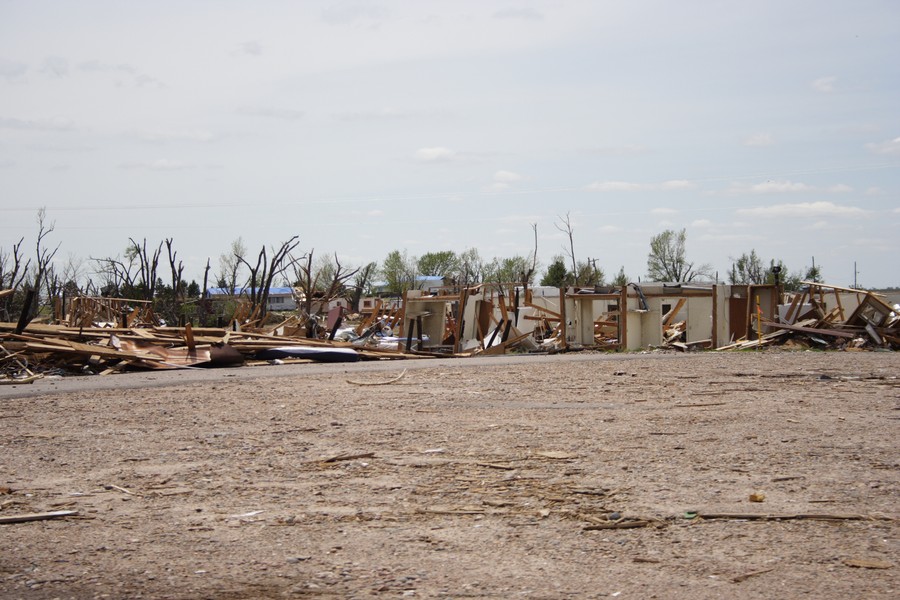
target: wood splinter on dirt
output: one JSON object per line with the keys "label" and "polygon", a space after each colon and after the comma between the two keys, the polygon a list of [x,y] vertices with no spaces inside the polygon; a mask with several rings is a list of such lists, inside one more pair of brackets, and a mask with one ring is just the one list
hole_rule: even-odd
{"label": "wood splinter on dirt", "polygon": [[733,577],[731,580],[734,583],[738,583],[748,579],[752,577],[770,572],[774,570],[775,567],[756,571]]}
{"label": "wood splinter on dirt", "polygon": [[392,379],[384,381],[370,382],[356,381],[348,379],[346,383],[363,386],[367,386],[386,385],[397,382],[405,376],[407,372],[407,369],[404,369],[398,376]]}
{"label": "wood splinter on dirt", "polygon": [[125,488],[112,484],[104,485],[104,489],[109,490],[114,490],[130,495],[135,495],[135,493]]}
{"label": "wood splinter on dirt", "polygon": [[364,458],[373,458],[376,454],[373,452],[367,452],[369,453],[349,454],[343,454],[330,457],[323,460],[320,462],[327,463],[333,463],[335,462],[352,460]]}
{"label": "wood splinter on dirt", "polygon": [[7,524],[46,520],[78,515],[78,510],[62,510],[60,511],[55,511],[39,513],[24,514],[18,515],[0,516],[0,524]]}

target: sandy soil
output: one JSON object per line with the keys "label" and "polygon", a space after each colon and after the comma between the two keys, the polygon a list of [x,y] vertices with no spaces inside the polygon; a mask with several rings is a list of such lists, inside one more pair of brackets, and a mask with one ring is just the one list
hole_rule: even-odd
{"label": "sandy soil", "polygon": [[[4,388],[0,401],[0,516],[71,509],[77,517],[0,525],[0,597],[7,598],[590,598],[887,598],[898,597],[900,465],[897,437],[900,414],[900,357],[894,353],[766,353],[576,355],[508,360],[407,361],[373,365],[302,365],[210,371],[201,375],[133,374]],[[865,515],[864,520],[757,520],[684,517],[689,514]],[[647,521],[650,525],[628,529],[593,529],[623,518]],[[387,385],[356,385],[390,380],[409,368],[403,379]]]}

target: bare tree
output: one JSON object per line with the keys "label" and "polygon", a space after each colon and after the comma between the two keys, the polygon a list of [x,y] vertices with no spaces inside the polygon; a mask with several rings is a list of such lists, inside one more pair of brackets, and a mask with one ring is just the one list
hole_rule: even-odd
{"label": "bare tree", "polygon": [[256,265],[251,265],[244,257],[237,257],[240,263],[246,266],[250,273],[247,288],[247,294],[260,319],[264,318],[268,311],[268,300],[270,288],[274,279],[283,273],[296,259],[290,258],[290,253],[299,245],[298,236],[294,235],[276,250],[273,246],[270,260],[264,245],[257,257]]}
{"label": "bare tree", "polygon": [[36,244],[36,261],[33,268],[34,272],[33,282],[31,288],[36,292],[29,310],[29,319],[34,318],[38,313],[40,305],[40,290],[42,289],[53,259],[59,248],[59,244],[52,250],[45,245],[45,238],[55,230],[55,223],[46,224],[46,211],[44,207],[38,210],[37,218],[39,229]]}
{"label": "bare tree", "polygon": [[32,260],[25,258],[22,248],[24,237],[12,246],[11,253],[0,248],[0,290],[13,290],[13,293],[0,296],[0,321],[11,321],[21,310],[21,297],[16,292],[22,287],[28,272]]}
{"label": "bare tree", "polygon": [[359,272],[359,269],[348,269],[342,266],[336,253],[333,260],[329,257],[323,261],[314,262],[314,248],[304,258],[293,261],[293,267],[296,285],[300,288],[303,295],[302,308],[307,316],[313,316],[313,304],[317,301],[323,306],[346,293],[346,283]]}
{"label": "bare tree", "polygon": [[567,236],[568,240],[568,248],[563,245],[563,250],[571,262],[572,269],[571,272],[574,278],[574,285],[579,285],[578,274],[579,272],[574,250],[574,231],[568,211],[564,217],[559,216],[560,223],[555,224],[556,228]]}

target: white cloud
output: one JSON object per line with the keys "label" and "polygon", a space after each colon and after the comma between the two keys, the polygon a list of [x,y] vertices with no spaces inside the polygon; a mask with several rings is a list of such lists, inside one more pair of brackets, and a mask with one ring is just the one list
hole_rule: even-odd
{"label": "white cloud", "polygon": [[38,131],[69,131],[74,129],[73,123],[69,120],[57,118],[43,119],[24,119],[0,117],[0,129],[12,129]]}
{"label": "white cloud", "polygon": [[422,162],[448,162],[456,159],[457,153],[449,148],[441,147],[428,147],[418,149],[415,153],[415,159]]}
{"label": "white cloud", "polygon": [[40,71],[52,77],[61,78],[65,77],[68,73],[69,69],[69,65],[67,60],[61,57],[55,56],[49,56],[44,59],[44,61]]}
{"label": "white cloud", "polygon": [[257,40],[250,40],[239,44],[236,53],[251,56],[261,56],[263,47]]}
{"label": "white cloud", "polygon": [[749,185],[741,183],[732,184],[726,191],[731,194],[777,194],[810,193],[814,192],[825,193],[843,193],[852,192],[853,188],[845,184],[836,184],[825,187],[819,187],[804,183],[787,180],[767,180],[767,181]]}
{"label": "white cloud", "polygon": [[9,82],[17,82],[24,81],[27,70],[27,65],[21,62],[0,58],[0,78],[6,79]]}
{"label": "white cloud", "polygon": [[237,109],[237,114],[248,116],[252,116],[285,120],[296,120],[304,117],[304,112],[300,110],[292,109],[265,107],[260,107],[242,106]]}
{"label": "white cloud", "polygon": [[884,194],[884,191],[881,187],[873,186],[866,189],[865,194],[871,196],[879,196]]}
{"label": "white cloud", "polygon": [[597,228],[597,232],[607,234],[617,233],[623,231],[622,227],[611,225],[604,225]]}
{"label": "white cloud", "polygon": [[786,193],[807,192],[814,191],[813,187],[807,184],[785,180],[774,180],[751,185],[749,190],[754,193],[762,194],[773,193]]}
{"label": "white cloud", "polygon": [[630,156],[644,154],[648,151],[646,147],[638,144],[629,144],[627,145],[612,147],[606,147],[588,148],[583,152],[604,156]]}
{"label": "white cloud", "polygon": [[796,217],[813,218],[830,216],[835,217],[862,217],[870,213],[858,207],[840,205],[824,201],[804,203],[790,203],[750,208],[738,209],[736,214],[747,216],[771,218]]}
{"label": "white cloud", "polygon": [[632,192],[647,189],[645,184],[620,181],[605,181],[601,182],[594,182],[585,187],[591,191],[608,192]]}
{"label": "white cloud", "polygon": [[701,235],[698,239],[703,241],[722,242],[753,242],[761,240],[761,236],[750,234],[741,234],[727,233],[715,234],[709,233]]}
{"label": "white cloud", "polygon": [[378,22],[391,14],[385,7],[374,4],[359,2],[337,2],[322,11],[322,17],[323,21],[331,25],[345,25],[360,22]]}
{"label": "white cloud", "polygon": [[759,147],[770,146],[774,144],[774,138],[770,133],[760,132],[751,135],[744,140],[744,146]]}
{"label": "white cloud", "polygon": [[837,81],[837,77],[833,76],[825,76],[827,77],[822,77],[815,80],[811,83],[812,88],[817,91],[823,93],[830,93],[835,91],[835,85]]}
{"label": "white cloud", "polygon": [[866,145],[866,148],[877,154],[885,154],[889,155],[900,154],[900,136],[891,140],[884,141],[879,143],[871,143]]}
{"label": "white cloud", "polygon": [[118,166],[123,169],[136,170],[167,171],[187,170],[195,168],[196,166],[188,163],[173,161],[166,159],[158,159],[153,161],[135,161],[122,163]]}
{"label": "white cloud", "polygon": [[698,186],[687,180],[670,180],[662,183],[644,183],[621,181],[602,181],[594,182],[586,186],[587,191],[610,192],[632,192],[662,190],[669,191],[680,191],[694,189]]}
{"label": "white cloud", "polygon": [[189,141],[196,142],[209,142],[215,140],[215,135],[208,131],[198,130],[187,130],[183,131],[167,130],[148,130],[134,133],[133,135],[142,141],[153,142]]}
{"label": "white cloud", "polygon": [[494,19],[512,19],[535,20],[543,20],[543,15],[534,9],[525,7],[521,8],[515,8],[511,7],[496,11],[492,16]]}
{"label": "white cloud", "polygon": [[677,214],[679,211],[676,209],[665,207],[659,207],[651,210],[651,214],[660,215],[673,214]]}
{"label": "white cloud", "polygon": [[698,186],[696,184],[690,181],[686,180],[670,180],[661,184],[659,187],[664,190],[689,190],[694,189]]}
{"label": "white cloud", "polygon": [[713,226],[713,222],[707,219],[699,219],[691,222],[691,227],[698,228],[709,228]]}
{"label": "white cloud", "polygon": [[134,84],[138,87],[153,85],[160,88],[166,87],[163,83],[156,78],[144,73],[135,67],[127,63],[110,64],[95,59],[80,63],[77,67],[80,71],[88,73],[99,73],[112,74],[117,85],[121,85],[122,81],[121,77],[126,77]]}
{"label": "white cloud", "polygon": [[374,209],[367,212],[367,216],[372,217],[381,217],[385,214],[383,210],[379,209]]}
{"label": "white cloud", "polygon": [[493,177],[494,181],[498,183],[514,183],[522,180],[523,178],[520,174],[510,171],[500,170],[495,173]]}

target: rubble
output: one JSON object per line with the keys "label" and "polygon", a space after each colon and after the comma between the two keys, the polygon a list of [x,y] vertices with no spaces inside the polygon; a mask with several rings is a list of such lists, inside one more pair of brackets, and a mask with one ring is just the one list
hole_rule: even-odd
{"label": "rubble", "polygon": [[855,351],[866,349],[896,350],[900,345],[899,309],[874,292],[805,281],[803,291],[781,295],[777,286],[646,284],[604,289],[527,288],[514,285],[488,285],[408,291],[399,302],[378,302],[363,315],[351,316],[343,328],[343,308],[329,312],[327,324],[294,314],[277,323],[263,323],[242,306],[230,327],[165,327],[155,315],[149,302],[89,297],[72,299],[66,320],[55,314],[57,324],[0,322],[0,384],[27,383],[52,369],[68,373],[108,374],[135,369],[172,369],[260,364],[270,360],[341,362],[429,357],[466,357],[500,354],[512,351],[549,353],[578,350],[635,350],[649,347],[687,352],[701,349],[742,350],[778,345],[793,349],[825,349]]}

